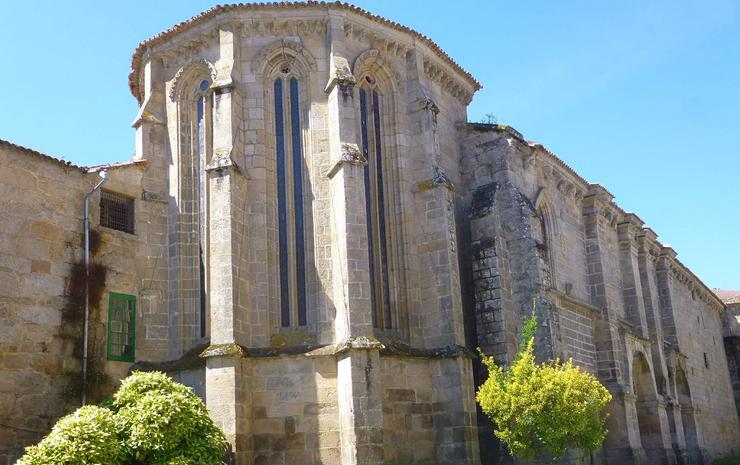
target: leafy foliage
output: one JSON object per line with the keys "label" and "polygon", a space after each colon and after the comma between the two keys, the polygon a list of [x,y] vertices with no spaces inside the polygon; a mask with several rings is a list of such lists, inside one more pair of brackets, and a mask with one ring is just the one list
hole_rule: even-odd
{"label": "leafy foliage", "polygon": [[208,416],[206,407],[190,388],[175,382],[162,373],[154,372],[135,372],[125,380],[111,402],[106,402],[104,407],[82,407],[72,414],[60,420],[49,435],[37,446],[27,448],[26,454],[21,460],[20,465],[36,465],[52,463],[63,465],[101,464],[120,465],[219,465],[228,445],[223,433]]}
{"label": "leafy foliage", "polygon": [[113,399],[113,408],[117,411],[115,419],[124,442],[127,453],[137,461],[157,465],[185,463],[192,465],[203,465],[218,464],[226,449],[226,441],[223,434],[208,417],[206,407],[190,388],[174,382],[164,374],[156,372],[136,372],[124,381]]}
{"label": "leafy foliage", "polygon": [[123,451],[118,437],[113,414],[110,410],[95,406],[85,406],[59,420],[50,433],[37,445],[26,448],[26,452],[17,465],[45,465],[49,464],[66,465],[101,464],[119,465],[123,463]]}
{"label": "leafy foliage", "polygon": [[611,399],[611,395],[593,375],[582,371],[569,360],[564,364],[558,362],[537,364],[533,355],[535,320],[532,316],[523,329],[525,345],[510,368],[505,371],[495,363],[493,357],[484,357],[483,362],[489,370],[489,377],[477,392],[477,400],[483,410],[495,424],[494,434],[507,446],[511,454],[524,460],[529,460],[539,457],[550,456],[555,460],[563,456],[568,448],[578,448],[591,451],[601,446],[606,435],[605,416],[601,415],[602,410]]}

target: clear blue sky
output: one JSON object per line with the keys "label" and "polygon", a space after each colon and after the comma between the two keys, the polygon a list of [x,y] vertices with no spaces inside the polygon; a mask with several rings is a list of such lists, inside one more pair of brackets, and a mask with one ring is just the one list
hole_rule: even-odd
{"label": "clear blue sky", "polygon": [[[470,105],[469,120],[478,121],[488,113],[551,149],[587,179],[605,185],[625,210],[634,211],[679,253],[679,258],[711,287],[740,289],[740,198],[740,4],[737,0],[596,2],[592,1],[508,1],[356,0],[357,5],[411,27],[431,37],[485,85]],[[0,11],[0,87],[3,91],[0,137],[84,165],[129,159],[134,150],[134,133],[130,126],[138,108],[126,85],[131,55],[139,42],[213,5],[206,1],[62,1],[5,0]]]}

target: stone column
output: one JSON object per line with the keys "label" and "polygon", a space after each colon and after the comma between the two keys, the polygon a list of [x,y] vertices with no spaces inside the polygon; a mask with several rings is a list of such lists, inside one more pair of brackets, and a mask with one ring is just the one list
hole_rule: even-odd
{"label": "stone column", "polygon": [[240,260],[244,237],[243,210],[245,206],[246,179],[237,161],[243,159],[243,146],[239,142],[241,123],[241,96],[235,79],[238,47],[236,34],[227,25],[219,30],[220,58],[217,64],[218,74],[212,86],[215,95],[213,109],[214,119],[212,156],[207,166],[207,247],[208,299],[210,319],[210,346],[200,355],[206,359],[206,401],[212,418],[224,431],[231,446],[230,460],[239,465],[252,464],[251,437],[251,407],[249,366],[242,347],[248,343],[247,317],[245,307],[246,296],[240,295]]}
{"label": "stone column", "polygon": [[358,140],[355,101],[355,80],[350,70],[344,45],[346,40],[343,17],[330,14],[328,29],[330,45],[330,76],[325,90],[328,95],[328,117],[330,154],[334,163],[329,172],[332,199],[333,241],[333,301],[336,308],[335,338],[342,348],[337,356],[337,389],[342,465],[383,464],[382,434],[383,430],[382,393],[379,354],[380,344],[374,339],[371,312],[367,225],[365,205],[364,167],[367,162],[358,145]]}

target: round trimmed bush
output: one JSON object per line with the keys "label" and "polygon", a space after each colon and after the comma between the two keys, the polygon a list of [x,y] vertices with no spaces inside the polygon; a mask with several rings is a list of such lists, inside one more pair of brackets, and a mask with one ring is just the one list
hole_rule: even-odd
{"label": "round trimmed bush", "polygon": [[135,372],[123,381],[121,387],[113,399],[113,408],[116,412],[115,421],[127,455],[139,462],[157,465],[173,465],[183,463],[194,465],[218,465],[226,450],[226,441],[224,435],[208,416],[206,407],[198,396],[190,388],[175,382],[162,373],[154,372]]}
{"label": "round trimmed bush", "polygon": [[26,452],[17,465],[76,465],[99,464],[119,465],[123,463],[124,456],[121,444],[117,436],[117,431],[113,412],[107,409],[95,406],[85,406],[60,419],[49,434],[37,445],[26,448]]}

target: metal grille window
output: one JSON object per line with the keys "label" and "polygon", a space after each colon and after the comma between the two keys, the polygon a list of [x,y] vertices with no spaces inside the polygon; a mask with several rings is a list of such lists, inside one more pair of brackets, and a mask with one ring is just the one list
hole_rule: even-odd
{"label": "metal grille window", "polygon": [[134,199],[114,192],[102,190],[100,200],[100,225],[109,228],[125,232],[130,234],[134,234]]}
{"label": "metal grille window", "polygon": [[108,360],[135,362],[135,333],[136,311],[136,300],[135,296],[121,294],[111,293],[109,297],[108,336]]}

